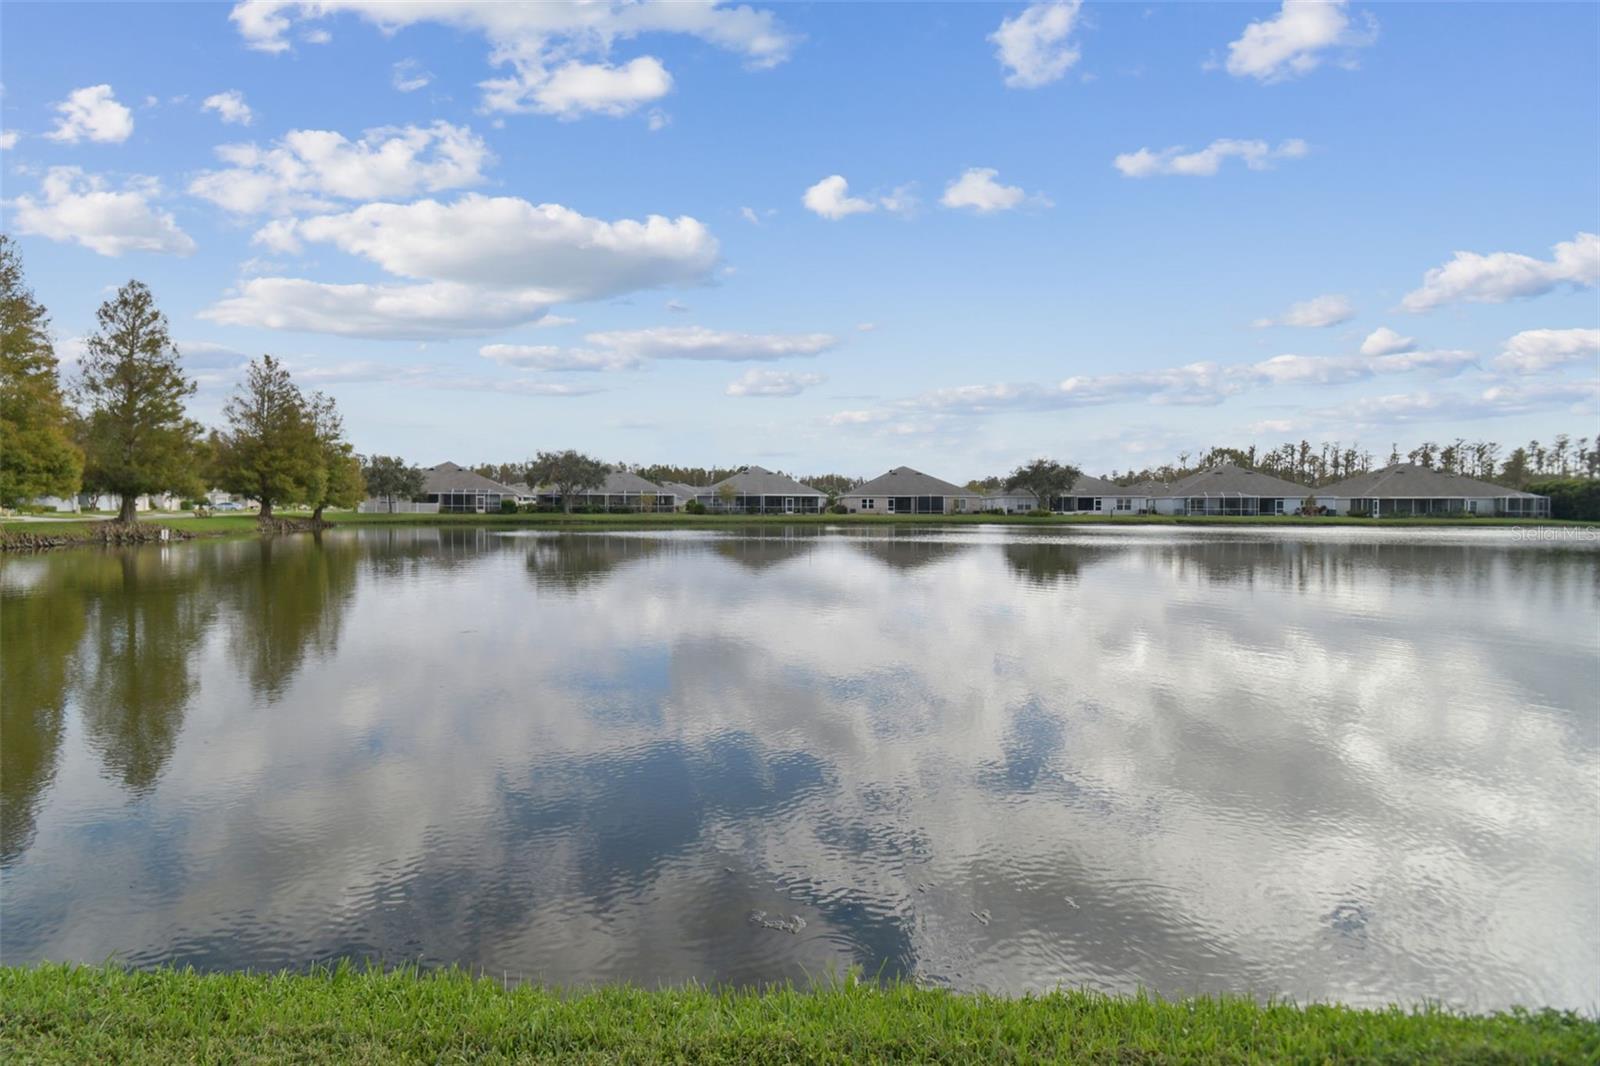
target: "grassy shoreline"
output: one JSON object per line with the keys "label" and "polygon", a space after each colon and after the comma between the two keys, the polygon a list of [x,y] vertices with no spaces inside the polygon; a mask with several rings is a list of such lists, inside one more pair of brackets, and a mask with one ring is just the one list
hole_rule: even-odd
{"label": "grassy shoreline", "polygon": [[[1207,526],[1424,528],[1472,529],[1483,528],[1600,528],[1600,524],[1580,520],[1501,518],[1380,518],[1275,516],[1053,515],[1045,518],[1022,515],[768,515],[764,516],[664,514],[364,514],[342,512],[325,515],[334,527],[469,525],[508,528],[607,529],[708,529],[766,525],[899,526],[958,526],[991,525],[1034,527],[1086,525],[1113,526]],[[27,521],[0,518],[0,550],[18,546],[12,543],[19,536],[60,538],[64,543],[97,543],[95,531],[102,522],[79,519]],[[191,537],[247,535],[258,531],[254,514],[225,514],[199,518],[184,514],[146,514],[139,521],[180,531]],[[307,518],[305,512],[281,512],[284,518]]]}
{"label": "grassy shoreline", "polygon": [[754,1063],[902,1061],[929,1062],[1251,1063],[1258,1062],[1594,1062],[1600,1055],[1600,1022],[1568,1012],[1544,1011],[1469,1015],[1432,1008],[1366,1010],[1330,1005],[1261,1004],[1238,996],[1170,1001],[1073,991],[1015,998],[839,981],[804,990],[781,986],[755,991],[692,986],[646,990],[624,986],[565,991],[471,976],[460,971],[368,970],[345,966],[302,974],[201,973],[188,970],[131,971],[113,967],[46,965],[0,969],[0,1058],[15,1062],[509,1062],[532,1061]]}

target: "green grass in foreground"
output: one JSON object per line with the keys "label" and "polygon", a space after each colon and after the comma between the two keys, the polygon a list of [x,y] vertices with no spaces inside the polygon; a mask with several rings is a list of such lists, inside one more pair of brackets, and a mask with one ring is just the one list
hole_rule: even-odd
{"label": "green grass in foreground", "polygon": [[1569,1013],[1549,1011],[1470,1016],[1433,1009],[1367,1011],[1335,1006],[1260,1005],[1241,998],[1162,1001],[1072,991],[1015,999],[839,981],[807,992],[785,987],[759,992],[688,987],[648,991],[622,986],[572,993],[472,978],[458,971],[388,973],[344,967],[301,975],[210,974],[46,965],[0,969],[0,1056],[7,1062],[118,1062],[489,1063],[521,1061],[751,1063],[856,1062],[1315,1063],[1589,1063],[1600,1059],[1600,1022]]}

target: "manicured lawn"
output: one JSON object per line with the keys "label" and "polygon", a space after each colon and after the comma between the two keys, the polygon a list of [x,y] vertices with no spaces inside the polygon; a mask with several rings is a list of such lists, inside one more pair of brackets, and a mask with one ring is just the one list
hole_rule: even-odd
{"label": "manicured lawn", "polygon": [[1069,991],[1016,999],[844,981],[805,991],[782,986],[761,992],[687,987],[648,991],[624,986],[567,992],[472,978],[460,972],[370,971],[345,967],[302,975],[201,974],[190,971],[131,972],[113,968],[48,966],[0,969],[0,1057],[9,1062],[114,1062],[487,1063],[524,1062],[841,1063],[880,1062],[1012,1063],[1046,1061],[1096,1063],[1590,1063],[1600,1059],[1600,1026],[1594,1019],[1550,1011],[1471,1016],[1431,1009],[1366,1011],[1335,1006],[1260,1005],[1242,997],[1171,1002]]}

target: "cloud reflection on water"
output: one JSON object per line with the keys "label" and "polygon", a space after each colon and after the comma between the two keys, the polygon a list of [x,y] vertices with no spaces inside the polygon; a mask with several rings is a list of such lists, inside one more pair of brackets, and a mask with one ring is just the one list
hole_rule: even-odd
{"label": "cloud reflection on water", "polygon": [[[1600,998],[1595,852],[1598,553],[1464,535],[880,530],[824,535],[815,527],[765,527],[748,534],[499,535],[482,529],[380,529],[305,538],[7,560],[0,571],[7,670],[5,808],[8,956],[274,966],[351,953],[455,961],[559,981],[800,978],[839,965],[1013,991],[1065,983],[1502,1005],[1510,1001],[1585,1006]],[[798,937],[750,925],[752,909],[805,917]]]}

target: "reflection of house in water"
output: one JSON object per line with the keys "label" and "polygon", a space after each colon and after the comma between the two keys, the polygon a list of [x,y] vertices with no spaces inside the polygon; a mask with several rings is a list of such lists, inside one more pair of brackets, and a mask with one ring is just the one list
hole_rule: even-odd
{"label": "reflection of house in water", "polygon": [[753,571],[764,570],[815,551],[828,531],[814,526],[788,526],[777,528],[755,528],[735,534],[715,538],[711,544],[713,552]]}
{"label": "reflection of house in water", "polygon": [[870,531],[869,535],[852,535],[847,532],[842,535],[854,549],[896,570],[908,571],[947,561],[974,548],[974,544],[948,539],[938,539],[924,534],[894,535],[900,531],[890,529]]}
{"label": "reflection of house in water", "polygon": [[600,582],[618,566],[656,556],[665,549],[661,538],[579,533],[537,537],[517,542],[527,544],[526,569],[538,589],[559,592],[575,592]]}

